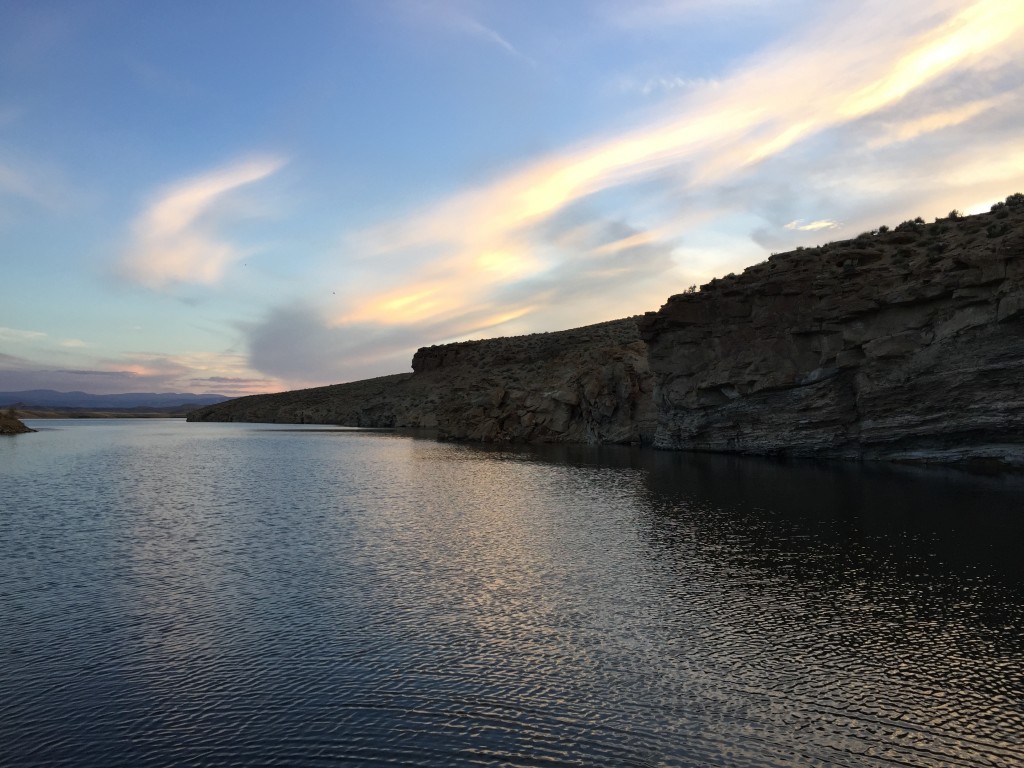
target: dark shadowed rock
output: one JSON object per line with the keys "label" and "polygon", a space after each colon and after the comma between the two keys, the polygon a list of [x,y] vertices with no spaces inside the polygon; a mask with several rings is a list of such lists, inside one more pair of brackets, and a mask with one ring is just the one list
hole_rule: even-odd
{"label": "dark shadowed rock", "polygon": [[0,435],[14,435],[18,434],[31,433],[37,431],[28,427],[16,417],[13,411],[8,412],[0,412]]}
{"label": "dark shadowed rock", "polygon": [[413,373],[277,394],[249,396],[191,412],[189,421],[242,421],[299,423],[326,423],[366,427],[394,427],[430,429],[443,439],[483,441],[617,443],[650,442],[655,424],[646,351],[634,319],[629,318],[572,330],[433,346],[418,350],[412,361]]}
{"label": "dark shadowed rock", "polygon": [[649,350],[658,416],[656,447],[766,454],[931,461],[987,461],[1024,466],[1024,202],[977,216],[940,220],[933,224],[777,255],[735,277],[713,281],[696,293],[675,295],[656,313],[649,313],[638,322]]}
{"label": "dark shadowed rock", "polygon": [[436,346],[420,349],[413,358],[414,377],[431,375],[440,385],[434,410],[440,437],[485,441],[611,443],[649,442],[653,435],[652,389],[645,348],[633,317],[567,331]]}

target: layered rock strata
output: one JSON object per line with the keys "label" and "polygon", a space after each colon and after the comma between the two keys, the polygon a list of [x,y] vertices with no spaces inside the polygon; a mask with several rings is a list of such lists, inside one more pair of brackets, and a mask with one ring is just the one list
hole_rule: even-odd
{"label": "layered rock strata", "polygon": [[654,377],[658,421],[654,444],[663,448],[811,456],[930,461],[990,461],[1024,467],[1024,201],[1015,196],[1010,204],[984,215],[905,223],[892,232],[868,233],[850,241],[777,255],[739,275],[713,281],[698,292],[672,296],[658,312],[645,315],[639,322]]}
{"label": "layered rock strata", "polygon": [[445,439],[532,442],[649,442],[653,435],[652,386],[645,349],[633,317],[566,331],[433,346],[418,350],[412,361],[413,373],[278,394],[250,396],[191,412],[189,421],[238,421],[339,424],[348,426],[421,428],[432,430]]}

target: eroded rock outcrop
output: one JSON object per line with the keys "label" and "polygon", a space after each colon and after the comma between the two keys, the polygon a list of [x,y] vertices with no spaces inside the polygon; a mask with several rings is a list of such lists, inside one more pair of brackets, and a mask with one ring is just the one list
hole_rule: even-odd
{"label": "eroded rock outcrop", "polygon": [[1024,200],[1013,195],[1009,203],[986,215],[902,224],[896,231],[866,234],[854,240],[777,255],[739,275],[716,280],[696,292],[674,296],[656,313],[649,313],[639,321],[654,377],[658,423],[654,443],[657,447],[768,454],[938,461],[986,460],[1024,466]]}
{"label": "eroded rock outcrop", "polygon": [[624,443],[649,442],[653,435],[652,387],[645,348],[633,318],[564,331],[434,346],[420,349],[412,360],[413,373],[278,394],[250,396],[194,411],[188,417],[190,421],[248,421],[294,423],[326,423],[352,426],[421,428],[433,430],[443,439],[487,441]]}
{"label": "eroded rock outcrop", "polygon": [[420,348],[413,360],[414,376],[434,376],[442,385],[434,410],[439,434],[446,438],[495,441],[648,443],[653,435],[652,389],[645,345],[640,339],[635,320],[631,318],[566,331]]}

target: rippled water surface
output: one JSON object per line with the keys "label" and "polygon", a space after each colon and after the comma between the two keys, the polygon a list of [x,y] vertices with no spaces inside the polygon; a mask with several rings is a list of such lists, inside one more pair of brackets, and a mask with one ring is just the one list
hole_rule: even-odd
{"label": "rippled water surface", "polygon": [[0,440],[0,765],[144,766],[148,765],[883,766],[1024,766],[1024,484],[1020,478],[839,464],[800,464],[619,449],[486,449],[370,432],[163,421],[34,422],[40,433]]}

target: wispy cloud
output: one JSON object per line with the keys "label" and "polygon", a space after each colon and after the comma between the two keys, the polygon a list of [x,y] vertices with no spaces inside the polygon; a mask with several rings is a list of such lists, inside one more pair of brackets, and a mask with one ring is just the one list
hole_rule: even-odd
{"label": "wispy cloud", "polygon": [[42,332],[4,327],[0,327],[0,341],[36,341],[47,337],[47,333]]}
{"label": "wispy cloud", "polygon": [[[62,212],[82,202],[84,195],[70,185],[62,169],[57,167],[52,158],[40,157],[25,149],[0,143],[0,219],[9,217],[16,218],[15,203],[26,203],[56,212]],[[8,104],[0,104],[0,130],[21,121],[28,111],[22,107]]]}
{"label": "wispy cloud", "polygon": [[496,31],[474,19],[461,15],[451,17],[451,23],[457,28],[475,38],[494,44],[509,54],[524,61],[533,67],[537,67],[537,62],[514,46],[504,37]]}
{"label": "wispy cloud", "polygon": [[643,79],[631,78],[620,78],[615,81],[615,86],[620,92],[629,93],[638,93],[644,96],[681,91],[687,91],[718,87],[719,81],[712,78],[698,78],[675,76],[662,76]]}
{"label": "wispy cloud", "polygon": [[[588,199],[661,179],[670,179],[673,195],[721,210],[742,209],[752,198],[745,181],[754,182],[755,194],[767,194],[768,188],[757,186],[757,168],[789,159],[805,163],[804,185],[813,186],[822,155],[802,157],[824,133],[852,129],[838,138],[852,143],[831,150],[853,158],[870,149],[861,126],[867,118],[885,113],[913,94],[937,93],[937,103],[950,95],[942,87],[954,75],[960,78],[1002,67],[1019,68],[1024,50],[1024,6],[995,0],[931,3],[928,8],[893,8],[891,3],[869,0],[853,8],[833,9],[769,51],[764,51],[714,88],[687,95],[661,120],[625,133],[596,139],[553,154],[483,186],[454,195],[414,215],[399,218],[353,237],[350,248],[374,260],[392,259],[389,279],[374,283],[371,275],[330,318],[335,327],[357,324],[438,324],[457,330],[452,319],[476,317],[475,308],[492,305],[516,286],[538,284],[577,262],[575,254],[539,236],[544,223]],[[995,100],[968,106],[923,106],[932,123],[904,121],[903,136],[921,136],[940,125],[967,124],[1001,103]],[[657,230],[663,246],[682,233],[662,217],[653,228],[633,219],[637,231]],[[803,226],[808,233],[835,225],[835,216],[825,215]],[[532,301],[502,308],[505,315],[535,311]],[[985,155],[991,174],[1003,162],[994,148]],[[907,161],[890,157],[894,178],[907,171]],[[804,210],[775,220],[778,232]],[[847,179],[866,181],[861,170],[847,168]],[[819,184],[838,184],[840,177],[834,172]],[[577,322],[604,319],[580,314]],[[662,278],[673,265],[661,263]],[[604,295],[614,292],[609,281]]]}
{"label": "wispy cloud", "polygon": [[468,38],[480,41],[501,50],[505,54],[520,60],[535,68],[538,66],[536,61],[507,39],[507,37],[450,2],[430,0],[422,3],[405,3],[396,5],[402,15],[413,20],[419,25],[424,24]]}
{"label": "wispy cloud", "polygon": [[81,357],[72,362],[52,358],[39,360],[0,353],[0,390],[56,389],[62,391],[82,391],[99,394],[148,391],[157,392],[213,392],[233,396],[285,389],[283,380],[255,374],[243,356],[230,354],[196,354],[179,356],[140,352],[111,357]]}
{"label": "wispy cloud", "polygon": [[896,143],[908,141],[932,132],[961,125],[1006,101],[1004,96],[970,102],[951,109],[942,110],[924,115],[918,115],[886,122],[880,136],[870,141],[867,145],[869,149],[875,149]]}
{"label": "wispy cloud", "polygon": [[757,12],[778,13],[781,6],[795,6],[806,4],[806,0],[781,0],[768,4],[761,0],[633,0],[627,4],[620,0],[607,0],[600,5],[602,16],[615,26],[629,29],[659,27],[692,23],[695,18],[729,14]]}
{"label": "wispy cloud", "polygon": [[279,170],[286,161],[277,157],[264,157],[238,162],[183,181],[170,187],[159,194],[134,222],[132,242],[122,262],[126,275],[148,288],[159,289],[174,283],[190,283],[209,284],[217,282],[231,263],[239,259],[243,251],[218,231],[231,212],[222,205],[242,188],[265,179]]}
{"label": "wispy cloud", "polygon": [[837,222],[826,219],[821,220],[817,220],[805,223],[801,220],[794,220],[784,225],[785,229],[797,231],[810,232],[815,232],[825,230],[834,229],[840,226]]}
{"label": "wispy cloud", "polygon": [[70,189],[67,183],[56,169],[42,164],[31,165],[22,159],[16,161],[0,155],[0,202],[5,197],[19,199],[54,211],[63,209],[77,197]]}

